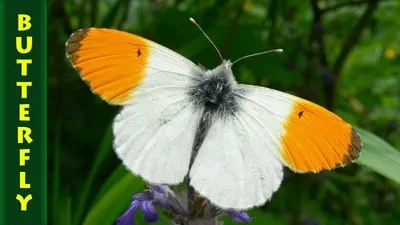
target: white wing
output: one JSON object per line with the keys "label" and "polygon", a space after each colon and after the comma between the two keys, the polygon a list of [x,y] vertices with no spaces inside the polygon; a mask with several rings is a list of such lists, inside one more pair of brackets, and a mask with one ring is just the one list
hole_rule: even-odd
{"label": "white wing", "polygon": [[[200,114],[189,101],[188,88],[194,77],[196,75],[192,69],[193,64],[188,64],[186,60],[181,60],[170,52],[162,51],[162,53],[153,53],[150,62],[156,66],[148,67],[143,83],[134,91],[134,96],[129,105],[124,106],[119,115],[114,120],[114,148],[117,155],[133,173],[139,175],[149,182],[154,183],[176,184],[182,182],[188,172],[191,153]],[[169,59],[167,63],[163,56]]]}
{"label": "white wing", "polygon": [[114,148],[118,156],[123,162],[134,174],[138,174],[146,180],[152,183],[159,183],[174,184],[182,182],[188,171],[189,165],[195,133],[200,115],[195,111],[193,106],[189,104],[187,100],[183,99],[184,93],[176,93],[175,97],[169,92],[165,94],[165,99],[159,99],[152,101],[140,101],[131,105],[125,106],[120,113],[115,119],[114,124]]}
{"label": "white wing", "polygon": [[190,170],[190,184],[203,196],[219,207],[227,209],[247,209],[264,204],[280,186],[283,175],[283,165],[273,153],[274,152],[268,150],[268,144],[265,137],[259,135],[258,130],[260,125],[259,122],[246,112],[242,111],[235,116],[231,116],[224,118],[215,118]]}

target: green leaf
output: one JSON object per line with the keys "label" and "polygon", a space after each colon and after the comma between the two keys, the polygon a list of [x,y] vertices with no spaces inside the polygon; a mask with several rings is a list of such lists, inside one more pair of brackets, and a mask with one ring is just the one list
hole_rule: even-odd
{"label": "green leaf", "polygon": [[112,26],[115,22],[121,9],[121,5],[122,5],[124,0],[117,0],[114,4],[110,9],[108,13],[105,17],[103,21],[102,22],[102,27],[108,28]]}
{"label": "green leaf", "polygon": [[60,169],[61,165],[60,160],[61,156],[61,138],[62,120],[60,116],[57,120],[56,128],[55,133],[55,137],[53,150],[54,158],[53,157],[54,169],[52,187],[53,192],[52,195],[52,203],[51,208],[52,222],[55,223],[59,223],[60,212],[59,207],[60,209],[60,184],[61,176]]}
{"label": "green leaf", "polygon": [[72,225],[72,215],[71,211],[72,205],[72,201],[71,197],[68,197],[66,203],[66,207],[64,212],[65,214],[65,218],[64,222],[66,222],[63,224],[68,225]]}
{"label": "green leaf", "polygon": [[106,130],[101,143],[100,144],[98,152],[90,171],[86,182],[79,197],[79,203],[76,211],[74,224],[78,224],[83,220],[81,220],[86,208],[88,201],[89,196],[93,188],[94,181],[98,174],[103,163],[107,158],[107,157],[112,151],[112,140],[113,136],[112,134],[111,123]]}
{"label": "green leaf", "polygon": [[[97,203],[90,209],[85,219],[84,220],[83,225],[113,224],[115,221],[129,206],[131,198],[135,193],[142,192],[144,187],[144,182],[139,178],[134,176],[130,173],[126,172],[124,176],[113,184],[99,199]],[[114,172],[110,177],[120,176],[119,175],[121,169],[117,168]],[[104,185],[109,186],[109,182]],[[118,175],[114,175],[114,173],[118,173]],[[116,179],[109,179],[112,180]]]}
{"label": "green leaf", "polygon": [[[100,189],[99,190],[101,191],[99,191],[94,199],[93,204],[93,205],[98,203],[101,199],[109,190],[113,188],[113,187],[118,181],[122,179],[129,174],[130,174],[126,168],[122,165],[121,165],[117,167],[107,179]],[[144,187],[145,186],[141,187],[144,188]]]}
{"label": "green leaf", "polygon": [[383,140],[375,135],[367,131],[357,127],[354,127],[360,135],[363,143],[363,149],[360,157],[357,161],[357,163],[368,167],[386,177],[391,179],[400,184],[400,152]]}

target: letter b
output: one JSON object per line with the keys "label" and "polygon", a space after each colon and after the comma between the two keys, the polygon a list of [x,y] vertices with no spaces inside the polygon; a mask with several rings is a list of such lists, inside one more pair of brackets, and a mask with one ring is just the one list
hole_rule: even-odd
{"label": "letter b", "polygon": [[31,24],[30,22],[31,18],[29,15],[25,14],[18,14],[18,31],[25,31],[30,29],[32,25]]}

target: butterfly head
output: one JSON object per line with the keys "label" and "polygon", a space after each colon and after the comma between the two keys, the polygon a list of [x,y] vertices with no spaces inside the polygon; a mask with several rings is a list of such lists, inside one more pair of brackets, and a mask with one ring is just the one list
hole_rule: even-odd
{"label": "butterfly head", "polygon": [[223,63],[222,64],[225,70],[230,70],[231,72],[232,62],[229,60],[223,60]]}
{"label": "butterfly head", "polygon": [[[232,87],[237,83],[235,79],[231,68],[232,64],[230,60],[223,60],[222,64],[211,70],[207,70],[205,73],[205,77],[212,80],[215,80],[215,83],[220,83],[226,86]],[[217,82],[218,79],[221,82]]]}

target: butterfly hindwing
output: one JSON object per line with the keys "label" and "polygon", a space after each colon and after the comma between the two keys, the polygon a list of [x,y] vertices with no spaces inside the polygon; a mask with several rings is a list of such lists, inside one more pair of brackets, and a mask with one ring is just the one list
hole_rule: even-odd
{"label": "butterfly hindwing", "polygon": [[[167,99],[135,103],[124,107],[114,120],[114,148],[116,153],[126,167],[130,169],[133,173],[139,175],[151,183],[166,184],[176,184],[182,182],[188,171],[195,131],[200,117],[195,111],[193,106],[184,99],[178,100],[177,96],[173,99],[171,95],[166,94]],[[178,96],[184,96],[183,93]]]}
{"label": "butterfly hindwing", "polygon": [[260,136],[256,130],[259,126],[253,118],[244,111],[240,110],[235,116],[231,115],[223,118],[215,116],[203,143],[199,150],[192,167],[190,171],[190,183],[201,195],[206,197],[214,204],[222,208],[229,209],[247,209],[264,204],[280,186],[283,175],[283,165],[270,148],[265,137]]}

